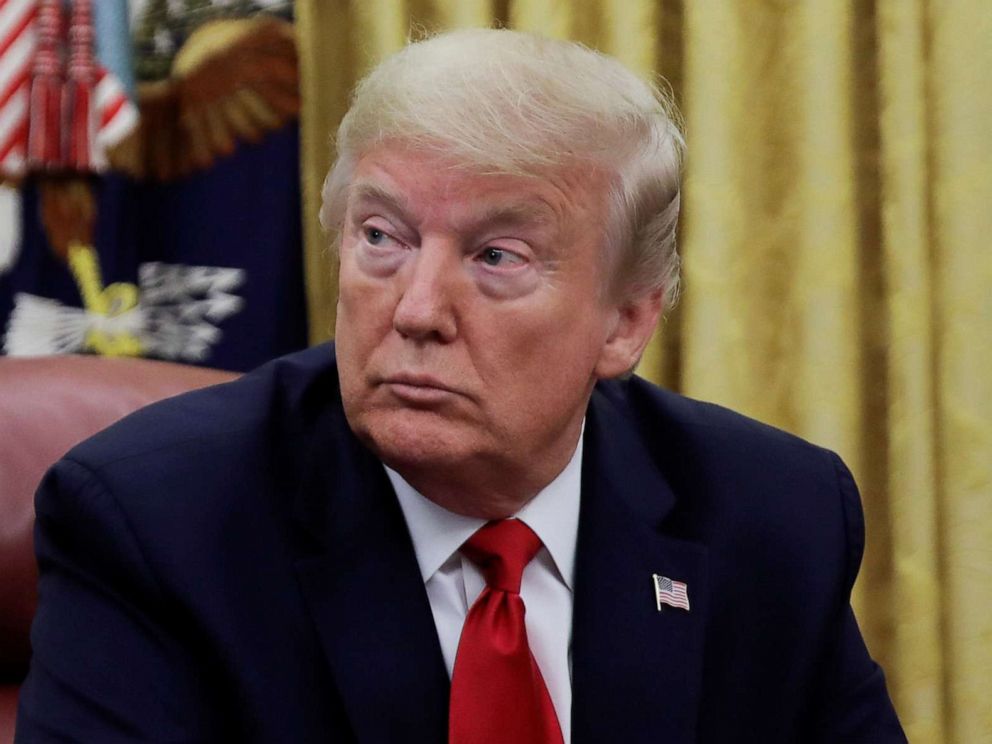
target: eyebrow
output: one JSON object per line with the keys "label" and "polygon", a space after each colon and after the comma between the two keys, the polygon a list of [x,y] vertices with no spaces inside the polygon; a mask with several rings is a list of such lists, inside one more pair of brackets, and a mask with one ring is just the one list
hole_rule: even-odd
{"label": "eyebrow", "polygon": [[477,223],[486,227],[497,225],[517,226],[528,225],[535,225],[539,227],[547,227],[552,225],[554,221],[554,214],[549,207],[532,203],[520,203],[507,205],[496,205],[484,211]]}
{"label": "eyebrow", "polygon": [[[488,208],[473,221],[475,229],[480,231],[496,226],[513,227],[531,225],[541,228],[551,227],[555,221],[554,211],[548,205],[526,202],[512,204],[496,204]],[[403,216],[408,215],[410,211],[408,201],[401,195],[395,194],[374,183],[358,182],[352,185],[350,198],[358,202],[375,202]]]}
{"label": "eyebrow", "polygon": [[377,202],[396,212],[403,214],[408,213],[408,203],[400,196],[396,196],[378,185],[365,182],[359,182],[351,186],[348,200],[365,201]]}

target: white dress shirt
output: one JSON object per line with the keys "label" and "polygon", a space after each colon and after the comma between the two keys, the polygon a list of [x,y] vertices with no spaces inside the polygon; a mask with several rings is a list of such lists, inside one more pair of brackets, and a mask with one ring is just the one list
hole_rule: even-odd
{"label": "white dress shirt", "polygon": [[[567,467],[551,483],[514,516],[527,524],[545,544],[523,572],[521,594],[526,607],[525,623],[530,647],[546,684],[560,724],[565,744],[570,744],[571,716],[571,679],[570,652],[573,599],[573,575],[580,501],[582,437]],[[485,579],[477,567],[457,550],[486,520],[457,515],[439,506],[418,493],[397,473],[387,467],[386,471],[399,500],[411,537],[428,596],[449,678],[452,673],[461,632],[468,610],[485,588]]]}

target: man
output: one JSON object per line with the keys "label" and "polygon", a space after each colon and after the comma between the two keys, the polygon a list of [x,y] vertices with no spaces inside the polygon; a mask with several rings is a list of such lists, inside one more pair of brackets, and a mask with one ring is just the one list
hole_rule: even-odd
{"label": "man", "polygon": [[339,157],[326,182],[323,222],[339,236],[340,286],[336,343],[276,361],[239,381],[150,407],[73,450],[46,478],[37,500],[41,600],[33,632],[35,659],[21,697],[19,741],[498,742],[904,742],[879,670],[865,649],[848,603],[864,540],[856,486],[836,456],[722,409],[684,399],[628,376],[678,285],[674,243],[682,140],[663,98],[616,62],[576,45],[505,31],[472,30],[415,43],[386,61],[361,83],[338,133]]}

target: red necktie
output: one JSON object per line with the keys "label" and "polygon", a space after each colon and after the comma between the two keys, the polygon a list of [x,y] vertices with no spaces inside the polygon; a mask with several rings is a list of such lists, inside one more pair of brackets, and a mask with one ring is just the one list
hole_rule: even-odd
{"label": "red necktie", "polygon": [[462,546],[461,551],[479,567],[486,579],[487,585],[469,611],[461,634],[452,677],[449,725],[449,744],[562,744],[562,735],[549,693],[528,645],[524,618],[525,607],[519,593],[523,570],[543,545],[535,533],[518,519],[491,522],[481,528]]}

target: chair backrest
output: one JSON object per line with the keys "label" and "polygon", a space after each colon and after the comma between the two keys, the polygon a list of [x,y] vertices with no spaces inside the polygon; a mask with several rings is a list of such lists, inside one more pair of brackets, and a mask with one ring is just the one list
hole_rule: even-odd
{"label": "chair backrest", "polygon": [[84,356],[55,356],[30,358],[0,358],[0,683],[17,683],[25,676],[30,656],[29,631],[36,604],[36,566],[33,553],[34,493],[46,469],[72,446],[141,406],[179,393],[233,379],[236,373],[149,360]]}

